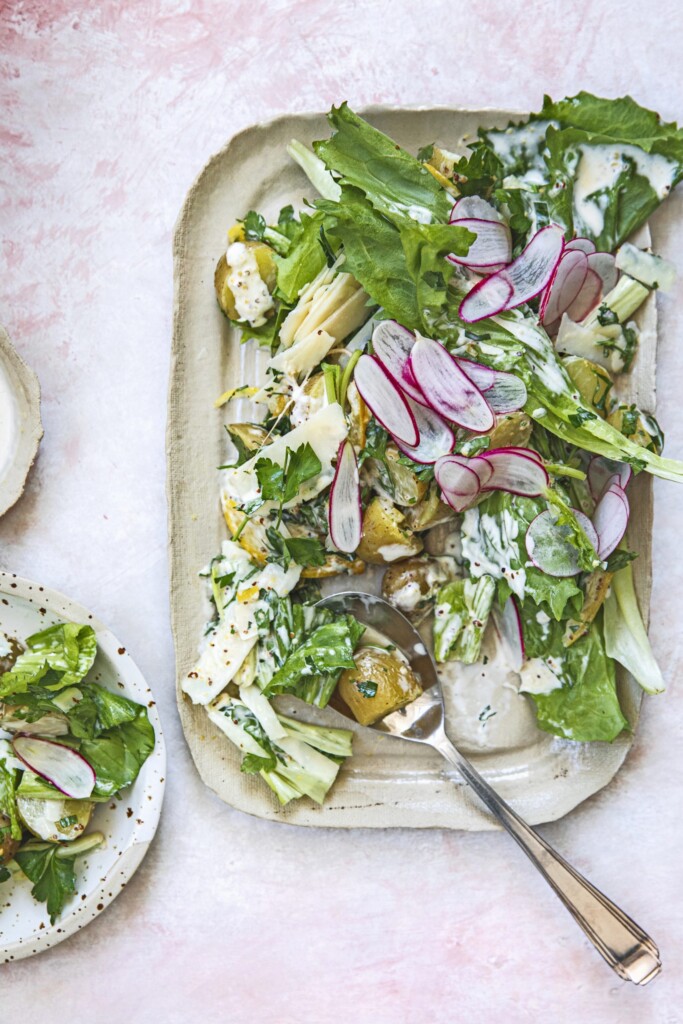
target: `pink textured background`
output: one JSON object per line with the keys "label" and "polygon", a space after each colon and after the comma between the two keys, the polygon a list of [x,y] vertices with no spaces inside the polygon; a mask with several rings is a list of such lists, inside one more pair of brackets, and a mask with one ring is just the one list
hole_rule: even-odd
{"label": "pink textured background", "polygon": [[[669,118],[683,118],[680,8],[676,0],[582,2],[479,0],[475,3],[352,0],[241,2],[6,1],[0,4],[0,207],[1,211],[0,318],[42,380],[45,439],[25,497],[0,523],[0,564],[65,591],[89,606],[121,636],[154,687],[166,724],[171,768],[166,809],[157,843],[125,894],[97,921],[62,947],[2,971],[4,1018],[175,1024],[198,1021],[237,1024],[423,1024],[456,1021],[498,1024],[541,1020],[673,1024],[683,1019],[680,787],[682,756],[680,602],[683,595],[679,520],[683,491],[658,483],[652,639],[672,690],[647,702],[633,754],[613,785],[544,833],[584,872],[631,912],[662,944],[663,976],[645,991],[618,982],[591,951],[571,920],[504,836],[401,832],[309,832],[250,819],[222,805],[198,782],[175,715],[167,588],[164,483],[164,427],[172,294],[170,241],[173,222],[189,184],[208,156],[239,128],[281,112],[325,108],[333,102],[538,107],[544,90],[559,96],[586,88],[612,95],[628,91]],[[683,456],[683,288],[662,298],[659,415],[669,435],[669,455]],[[683,239],[683,197],[679,193],[654,225],[661,250],[676,259]]]}

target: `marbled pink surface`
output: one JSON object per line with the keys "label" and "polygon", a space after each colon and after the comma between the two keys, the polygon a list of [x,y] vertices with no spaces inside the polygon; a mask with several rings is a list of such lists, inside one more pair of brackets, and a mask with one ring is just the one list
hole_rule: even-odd
{"label": "marbled pink surface", "polygon": [[[176,719],[168,608],[164,482],[164,424],[172,306],[171,231],[184,194],[205,159],[239,128],[282,112],[323,108],[346,97],[352,102],[537,108],[545,90],[558,97],[586,87],[612,96],[628,91],[669,118],[683,118],[682,20],[676,0],[579,2],[480,0],[476,3],[351,0],[283,2],[6,0],[0,7],[0,319],[41,379],[46,436],[24,500],[0,522],[1,565],[68,592],[112,626],[145,671],[163,711],[171,768],[164,818],[152,852],[122,897],[90,927],[53,951],[2,970],[3,1017],[140,1024],[206,1022],[297,1024],[422,1024],[548,1021],[676,1024],[683,1019],[682,739],[680,608],[683,592],[679,519],[683,491],[658,482],[652,638],[672,689],[647,703],[633,753],[616,781],[566,819],[542,830],[589,877],[629,910],[660,942],[665,965],[662,977],[644,991],[619,982],[590,949],[572,921],[505,836],[450,833],[307,831],[248,818],[219,803],[197,779]],[[660,300],[659,414],[669,437],[669,454],[683,456],[683,287]],[[661,251],[682,263],[683,192],[654,221]]]}

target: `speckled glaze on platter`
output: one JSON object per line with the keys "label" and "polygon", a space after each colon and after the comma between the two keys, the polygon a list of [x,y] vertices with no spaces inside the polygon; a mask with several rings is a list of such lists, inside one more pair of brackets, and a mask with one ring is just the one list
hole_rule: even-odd
{"label": "speckled glaze on platter", "polygon": [[0,324],[0,516],[14,505],[23,492],[29,471],[35,459],[43,431],[40,413],[40,388],[37,376],[23,361],[12,345],[7,330]]}
{"label": "speckled glaze on platter", "polygon": [[68,900],[61,916],[51,926],[44,904],[34,902],[30,893],[31,883],[20,875],[2,884],[0,910],[0,955],[5,963],[31,956],[55,945],[87,925],[121,892],[145,856],[158,824],[165,786],[166,756],[163,736],[152,693],[134,662],[116,637],[84,608],[57,592],[0,570],[0,639],[4,634],[21,639],[58,621],[68,620],[92,625],[97,634],[98,654],[89,678],[146,706],[156,734],[155,749],[143,766],[134,785],[124,792],[122,799],[97,806],[91,827],[104,833],[106,843],[76,860],[77,893]]}
{"label": "speckled glaze on platter", "polygon": [[[216,306],[212,274],[229,225],[252,207],[271,217],[284,205],[313,195],[303,173],[289,160],[285,147],[293,137],[307,144],[330,133],[325,114],[287,116],[240,132],[206,164],[190,190],[177,222],[174,247],[175,307],[167,441],[172,615],[178,679],[178,705],[185,735],[201,778],[224,801],[248,813],[294,824],[345,827],[442,827],[477,831],[496,827],[457,775],[442,771],[442,760],[431,751],[357,728],[353,753],[322,808],[303,798],[282,808],[258,777],[239,773],[239,752],[180,691],[180,682],[192,665],[209,611],[197,573],[219,549],[226,532],[219,505],[217,467],[226,461],[224,422],[248,418],[246,403],[237,402],[228,412],[214,409],[214,399],[227,388],[258,380],[266,359],[253,344],[240,347],[236,334]],[[604,787],[618,771],[630,748],[640,709],[641,691],[623,671],[618,684],[622,708],[632,727],[613,743],[578,744],[560,740],[536,729],[525,698],[515,697],[526,708],[506,734],[507,710],[494,720],[498,739],[486,749],[482,730],[465,729],[456,712],[455,690],[445,687],[449,733],[498,791],[532,824],[555,820]],[[517,112],[371,108],[360,113],[411,151],[431,141],[453,150],[458,142],[474,136],[479,125],[504,126]],[[633,508],[627,541],[640,555],[633,568],[640,606],[647,621],[651,580],[652,479],[641,473],[629,491]],[[655,409],[656,308],[653,296],[637,315],[643,333],[634,371],[619,384],[621,395],[648,411]],[[333,711],[306,711],[306,718],[349,725]],[[353,577],[354,589],[372,589],[358,577]],[[348,578],[337,577],[337,589],[348,589]]]}

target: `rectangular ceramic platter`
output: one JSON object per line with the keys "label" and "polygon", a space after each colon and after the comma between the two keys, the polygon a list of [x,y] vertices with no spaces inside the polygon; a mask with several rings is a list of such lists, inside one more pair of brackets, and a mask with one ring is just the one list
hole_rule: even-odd
{"label": "rectangular ceramic platter", "polygon": [[[177,660],[178,702],[183,726],[195,763],[205,783],[230,805],[259,816],[295,824],[349,827],[442,827],[475,830],[493,827],[467,787],[429,750],[357,728],[352,758],[345,764],[323,808],[304,798],[282,808],[258,776],[240,774],[238,751],[208,719],[204,708],[193,706],[180,690],[180,682],[191,668],[210,611],[198,573],[218,551],[227,534],[220,509],[218,468],[229,455],[224,422],[255,418],[245,402],[216,411],[213,401],[226,389],[260,378],[266,359],[253,343],[243,346],[214,301],[213,274],[216,261],[225,248],[227,228],[253,207],[272,219],[285,204],[314,197],[302,172],[289,160],[285,147],[293,137],[307,143],[330,134],[325,116],[320,114],[287,117],[242,131],[209,161],[190,191],[178,221],[174,250],[175,292],[173,350],[169,400],[168,463],[172,618]],[[623,762],[633,738],[627,731],[612,744],[578,744],[557,739],[536,729],[530,702],[510,688],[484,681],[459,686],[457,679],[445,688],[450,734],[498,790],[532,824],[556,819],[607,784]],[[461,140],[474,137],[478,126],[504,126],[515,115],[501,111],[405,110],[372,109],[365,112],[371,122],[412,152],[432,141],[453,151]],[[643,473],[630,485],[633,508],[628,543],[641,554],[635,564],[636,583],[642,611],[647,616],[650,588],[651,480]],[[619,383],[621,394],[647,411],[654,411],[655,383],[656,312],[653,298],[641,313],[642,343],[634,370]],[[618,682],[622,707],[633,728],[637,725],[641,691],[624,675]],[[318,712],[299,705],[301,717],[349,725],[333,711]],[[337,577],[336,589],[359,588],[360,577]]]}

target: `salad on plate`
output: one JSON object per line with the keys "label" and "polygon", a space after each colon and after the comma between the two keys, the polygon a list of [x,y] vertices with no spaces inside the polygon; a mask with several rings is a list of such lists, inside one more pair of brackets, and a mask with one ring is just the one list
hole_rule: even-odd
{"label": "salad on plate", "polygon": [[95,828],[89,831],[99,803],[109,803],[133,784],[155,745],[155,732],[144,706],[105,688],[92,677],[98,641],[92,626],[62,621],[21,641],[0,633],[0,885],[14,877],[29,879],[34,900],[46,903],[51,924],[58,918],[67,900],[76,892],[76,859],[103,843],[104,835]]}
{"label": "salad on plate", "polygon": [[[672,288],[673,266],[639,241],[637,231],[683,177],[683,131],[627,98],[608,100],[582,93],[556,103],[546,97],[541,112],[503,129],[481,129],[473,141],[452,140],[453,152],[427,139],[416,155],[406,151],[343,104],[329,113],[332,135],[309,148],[294,140],[288,148],[318,194],[298,212],[289,205],[270,221],[253,209],[231,227],[213,282],[219,306],[246,341],[269,353],[264,379],[232,382],[216,405],[240,402],[249,414],[226,425],[231,452],[220,473],[220,501],[230,537],[203,572],[213,611],[183,690],[242,752],[241,771],[259,775],[283,804],[306,795],[321,804],[351,750],[352,731],[301,719],[300,709],[342,704],[361,724],[370,724],[416,699],[421,684],[400,652],[354,619],[316,606],[323,590],[381,590],[384,596],[419,626],[440,667],[487,665],[492,650],[515,680],[515,700],[531,702],[539,729],[572,742],[612,741],[630,726],[619,703],[615,669],[622,665],[648,694],[665,688],[637,603],[628,535],[632,478],[641,472],[683,482],[683,464],[662,456],[663,435],[651,411],[626,400],[624,383],[639,357],[639,310],[655,290]],[[296,713],[282,713],[281,694],[300,699]]]}

